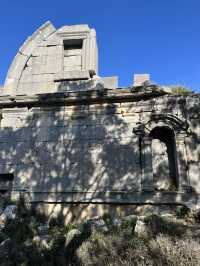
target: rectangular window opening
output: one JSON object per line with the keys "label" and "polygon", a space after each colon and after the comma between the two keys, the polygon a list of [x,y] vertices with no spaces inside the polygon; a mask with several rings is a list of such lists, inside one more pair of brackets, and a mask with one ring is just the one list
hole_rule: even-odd
{"label": "rectangular window opening", "polygon": [[83,40],[81,39],[74,39],[70,40],[65,40],[63,41],[64,57],[63,66],[64,64],[64,71],[78,71],[82,70],[82,54]]}
{"label": "rectangular window opening", "polygon": [[64,50],[69,50],[82,49],[83,44],[83,40],[81,39],[76,39],[72,40],[65,40],[63,41],[64,45]]}

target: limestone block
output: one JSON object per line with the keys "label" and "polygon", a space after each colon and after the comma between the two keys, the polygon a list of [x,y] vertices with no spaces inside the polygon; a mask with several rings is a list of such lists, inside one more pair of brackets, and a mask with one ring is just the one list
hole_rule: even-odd
{"label": "limestone block", "polygon": [[106,125],[105,130],[105,135],[107,138],[111,138],[120,139],[132,136],[133,134],[133,126],[125,123],[119,122],[118,125],[114,126],[114,124],[110,124]]}
{"label": "limestone block", "polygon": [[47,47],[55,46],[59,46],[63,47],[63,41],[59,36],[58,37],[56,33],[53,34],[47,38],[44,42],[39,45],[44,46],[49,46]]}
{"label": "limestone block", "polygon": [[0,173],[14,173],[15,169],[16,169],[16,165],[12,163],[6,162],[7,163],[2,163],[0,160]]}
{"label": "limestone block", "polygon": [[96,134],[96,130],[95,126],[90,125],[86,126],[88,125],[83,126],[85,125],[77,127],[79,128],[79,138],[82,139],[91,139],[95,138]]}
{"label": "limestone block", "polygon": [[191,118],[189,121],[190,129],[194,134],[194,135],[196,138],[196,140],[200,140],[200,127],[197,121],[200,121],[196,118],[197,119]]}
{"label": "limestone block", "polygon": [[37,43],[40,41],[42,41],[42,39],[40,35],[39,35],[35,41],[32,37],[28,37],[27,39],[21,47],[20,46],[19,52],[24,55],[30,56],[33,52],[36,47],[37,47]]}
{"label": "limestone block", "polygon": [[0,136],[1,142],[5,142],[9,143],[15,141],[29,141],[29,140],[31,136],[31,128],[27,127],[20,128],[16,128],[12,127],[14,128],[5,128],[1,130],[0,131]]}
{"label": "limestone block", "polygon": [[32,36],[27,39],[20,49],[20,53],[21,52],[30,56],[30,55],[39,43],[43,42],[45,38],[46,38],[54,32],[55,30],[54,26],[49,22],[49,21],[45,23],[38,29],[32,34]]}
{"label": "limestone block", "polygon": [[28,67],[26,72],[22,74],[21,79],[20,77],[20,82],[21,84],[28,83],[29,87],[32,82],[33,77],[31,72],[31,68]]}
{"label": "limestone block", "polygon": [[51,167],[49,164],[45,164],[43,168],[44,173],[44,177],[43,182],[38,184],[36,182],[33,189],[36,190],[54,192],[62,192],[67,191],[71,192],[74,191],[83,190],[82,180],[79,175],[79,170],[80,166],[76,163],[70,164],[70,168],[66,169],[67,168],[62,167],[62,165],[55,161]]}
{"label": "limestone block", "polygon": [[66,72],[77,71],[81,71],[81,67],[82,69],[81,65],[68,65],[65,61],[66,65],[64,65],[64,71]]}
{"label": "limestone block", "polygon": [[134,80],[133,85],[136,86],[141,86],[145,83],[143,82],[150,81],[150,75],[148,74],[134,74]]}
{"label": "limestone block", "polygon": [[185,140],[186,149],[187,153],[187,161],[190,162],[198,162],[200,157],[200,150],[199,143],[195,137],[187,137]]}
{"label": "limestone block", "polygon": [[35,116],[34,117],[34,122],[33,120],[34,126],[38,127],[45,126],[51,127],[52,126],[62,126],[64,125],[63,120],[63,118],[55,114],[43,114]]}
{"label": "limestone block", "polygon": [[48,51],[47,47],[42,46],[38,45],[36,50],[35,48],[34,51],[32,53],[32,57],[37,57],[41,56],[48,55],[48,54],[47,50]]}
{"label": "limestone block", "polygon": [[55,84],[52,82],[37,82],[35,83],[20,83],[20,84],[17,89],[16,92],[18,95],[22,94],[31,95],[35,94],[50,93],[55,92]]}
{"label": "limestone block", "polygon": [[130,113],[135,113],[133,114],[137,113],[148,112],[152,112],[153,108],[153,106],[152,105],[148,103],[144,103],[140,102],[141,103],[123,103],[122,102],[121,107],[123,114]]}
{"label": "limestone block", "polygon": [[66,113],[64,115],[64,124],[67,125],[70,123],[71,124],[76,125],[74,124],[79,125],[85,125],[88,117],[88,113],[85,111],[81,112],[77,111],[73,111]]}
{"label": "limestone block", "polygon": [[121,104],[119,103],[94,103],[90,105],[89,104],[88,109],[92,112],[96,112],[96,110],[102,110],[109,109],[113,109],[117,110],[121,108]]}
{"label": "limestone block", "polygon": [[53,168],[54,165],[57,164],[63,167],[62,164],[63,163],[65,158],[66,158],[66,152],[64,148],[63,143],[62,141],[52,141],[48,142],[45,141],[41,142],[36,142],[35,145],[35,151],[37,155],[37,160],[43,164],[48,164]]}
{"label": "limestone block", "polygon": [[11,128],[16,128],[27,127],[32,126],[32,117],[26,111],[21,113],[16,110],[15,112],[9,113],[8,113],[4,110],[2,114],[1,127],[2,128],[10,127]]}
{"label": "limestone block", "polygon": [[14,183],[14,187],[19,190],[22,189],[31,190],[29,191],[34,191],[34,188],[42,186],[44,184],[45,186],[44,173],[43,168],[40,163],[41,162],[36,161],[35,162],[27,164],[28,163],[21,163],[17,165],[16,164]]}
{"label": "limestone block", "polygon": [[189,164],[189,168],[188,172],[189,174],[190,184],[192,188],[192,190],[196,193],[200,193],[200,165],[198,161],[198,163],[196,162],[190,162]]}
{"label": "limestone block", "polygon": [[77,163],[71,163],[67,169],[65,174],[67,178],[68,183],[68,187],[64,190],[71,191],[69,190],[76,191],[83,191],[84,189],[84,179],[81,170],[81,164]]}
{"label": "limestone block", "polygon": [[[71,71],[61,72],[55,75],[54,77],[54,81],[67,80],[89,79],[90,76],[88,71],[84,70],[75,70],[73,71],[73,70]],[[69,84],[71,83],[67,84],[65,85],[71,85]],[[62,84],[63,86],[66,84]],[[76,85],[78,85],[77,83]],[[73,83],[72,84],[73,86]]]}
{"label": "limestone block", "polygon": [[33,135],[33,136],[37,142],[40,141],[59,141],[63,140],[63,138],[65,131],[64,132],[65,128],[63,127],[56,127],[58,126],[50,127],[45,126],[43,127],[39,127],[35,128]]}
{"label": "limestone block", "polygon": [[58,35],[69,33],[76,33],[85,32],[89,32],[90,29],[89,29],[88,25],[84,24],[80,25],[76,25],[64,26],[60,28],[57,32]]}
{"label": "limestone block", "polygon": [[62,117],[63,115],[63,111],[65,110],[65,106],[43,106],[39,107],[33,107],[30,109],[30,113],[34,115],[34,116],[51,115],[55,115],[59,117]]}
{"label": "limestone block", "polygon": [[[97,105],[98,104],[89,106],[89,114],[93,114],[93,113],[101,115],[106,115],[117,114],[121,114],[121,110],[120,105],[115,104],[99,105],[101,104]],[[113,120],[119,116],[112,116],[111,120],[112,119]]]}
{"label": "limestone block", "polygon": [[64,67],[68,67],[70,70],[70,66],[72,71],[73,69],[73,67],[76,66],[80,66],[80,69],[82,64],[82,59],[81,55],[78,55],[74,56],[65,56],[64,59]]}
{"label": "limestone block", "polygon": [[[101,124],[105,126],[105,128],[113,125],[114,123],[116,126],[116,128],[119,128],[127,125],[126,124],[124,121],[124,119],[121,113],[117,114],[118,110],[110,110],[112,109],[108,110],[108,113],[104,112],[102,114],[97,112],[90,114],[89,119],[92,121],[96,121],[96,124]],[[112,112],[117,112],[113,114],[112,113]],[[112,114],[109,114],[110,113]]]}
{"label": "limestone block", "polygon": [[[85,44],[88,50],[87,49],[86,52],[86,62],[88,65],[88,69],[89,69],[91,74],[93,75],[98,74],[98,49],[96,41],[96,31],[93,29],[90,30],[89,38],[87,40],[86,38]],[[87,52],[88,51],[88,54]]]}
{"label": "limestone block", "polygon": [[5,85],[7,85],[7,81],[9,78],[13,78],[18,80],[20,77],[25,65],[28,60],[28,56],[24,55],[20,53],[18,53],[15,57],[11,66],[10,67],[9,71],[8,72],[6,80]]}
{"label": "limestone block", "polygon": [[[36,56],[32,58],[32,63],[33,69],[35,65],[37,67],[39,65],[46,65],[47,63],[48,57],[49,59],[48,55],[45,55],[41,56]],[[33,73],[36,74],[38,73]]]}
{"label": "limestone block", "polygon": [[64,126],[63,139],[64,140],[69,140],[78,139],[80,136],[81,127],[78,125],[69,125],[65,127]]}
{"label": "limestone block", "polygon": [[135,129],[140,121],[140,115],[141,114],[137,113],[130,116],[127,116],[123,114],[123,122],[127,124],[130,124],[132,127],[133,129],[135,126]]}
{"label": "limestone block", "polygon": [[43,56],[33,57],[32,68],[32,74],[34,75],[41,74],[45,74],[58,73],[62,71],[62,55],[53,55],[49,56],[45,55]]}
{"label": "limestone block", "polygon": [[89,73],[87,70],[86,72],[84,71],[80,73],[78,72],[80,71],[73,71],[73,75],[69,75],[68,72],[66,72],[66,76],[61,73],[60,75],[56,75],[55,78],[56,85],[57,89],[57,91],[70,91],[70,92],[94,90],[100,90],[104,89],[103,84],[104,83],[99,83],[95,80],[93,79],[89,79]]}
{"label": "limestone block", "polygon": [[51,23],[49,22],[48,22],[44,24],[38,29],[33,33],[31,37],[32,39],[33,40],[39,43],[40,43],[49,35],[55,31],[55,29]]}
{"label": "limestone block", "polygon": [[52,84],[54,75],[52,74],[44,74],[42,75],[33,75],[32,78],[32,82],[38,82],[45,83],[45,82],[49,83],[51,82]]}
{"label": "limestone block", "polygon": [[36,48],[32,54],[34,57],[45,56],[61,55],[62,55],[63,51],[63,47],[59,45],[55,45],[57,46],[44,46],[46,47],[42,46],[43,47],[38,46],[37,49]]}
{"label": "limestone block", "polygon": [[[140,190],[141,178],[141,174],[140,169],[136,167],[130,166],[130,168],[122,168],[120,164],[120,166],[114,163],[114,160],[109,159],[111,160],[109,162],[111,167],[112,164],[112,169],[110,168],[109,167],[108,163],[104,162],[103,164],[99,165],[97,164],[94,171],[96,176],[96,183],[93,178],[91,186],[94,192],[95,191],[102,191],[100,190],[109,191],[128,191],[126,190],[135,191]],[[98,167],[100,169],[97,171]]]}
{"label": "limestone block", "polygon": [[54,33],[56,29],[55,28],[51,22],[49,21],[48,21],[42,25],[38,30],[40,31],[43,36],[44,39],[46,39],[46,38]]}
{"label": "limestone block", "polygon": [[64,50],[64,55],[65,57],[74,56],[81,56],[82,54],[82,49],[71,49],[67,50]]}
{"label": "limestone block", "polygon": [[[32,152],[32,147],[31,147],[29,142],[23,141],[24,142],[19,142],[15,141],[17,142],[5,143],[0,143],[0,161],[2,164],[6,164],[8,162],[12,162],[13,164],[17,164],[21,162],[28,163],[30,160]],[[20,153],[20,157],[19,155]]]}
{"label": "limestone block", "polygon": [[90,141],[88,140],[75,139],[71,139],[69,140],[65,140],[63,141],[63,145],[64,149],[66,152],[67,159],[74,158],[76,161],[76,158],[81,158],[79,157],[85,156],[85,155],[88,151],[90,147]]}
{"label": "limestone block", "polygon": [[116,76],[112,76],[114,77],[104,77],[102,78],[103,82],[105,88],[110,89],[114,89],[118,88],[118,77]]}
{"label": "limestone block", "polygon": [[193,109],[194,107],[198,107],[199,109],[200,102],[199,97],[187,97],[186,100],[187,105],[187,109]]}
{"label": "limestone block", "polygon": [[[31,79],[32,73],[32,67],[30,66],[26,66],[28,67],[25,67],[20,78],[20,82],[23,82],[21,83],[26,82],[28,81],[25,80],[29,78],[28,82],[30,82],[32,81],[32,77]],[[28,63],[30,61],[29,59]]]}
{"label": "limestone block", "polygon": [[3,90],[2,94],[5,95],[11,95],[15,94],[16,89],[18,84],[18,79],[12,78],[7,78],[6,81],[6,83],[4,87],[3,86]]}

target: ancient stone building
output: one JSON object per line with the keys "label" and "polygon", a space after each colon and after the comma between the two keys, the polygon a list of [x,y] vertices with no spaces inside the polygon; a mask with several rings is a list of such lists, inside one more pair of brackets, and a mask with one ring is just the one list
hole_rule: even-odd
{"label": "ancient stone building", "polygon": [[160,86],[151,84],[148,75],[134,75],[134,84],[127,88],[119,88],[117,77],[107,77],[103,78],[98,76],[98,55],[95,30],[85,25],[65,26],[57,30],[48,21],[30,37],[26,41],[19,50],[9,69],[0,99],[1,118],[0,123],[0,193],[10,193],[12,198],[17,199],[22,194],[28,202],[42,206],[50,214],[61,212],[69,218],[79,218],[85,215],[101,214],[101,210],[118,206],[125,209],[134,208],[138,205],[150,204],[154,206],[161,205],[185,204],[194,207],[199,204],[200,182],[200,95],[179,96],[171,94]]}

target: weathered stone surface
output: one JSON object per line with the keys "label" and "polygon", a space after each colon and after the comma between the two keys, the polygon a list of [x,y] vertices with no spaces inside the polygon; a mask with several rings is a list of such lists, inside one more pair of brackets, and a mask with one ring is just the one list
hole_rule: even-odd
{"label": "weathered stone surface", "polygon": [[134,80],[133,85],[136,86],[141,86],[145,83],[144,82],[150,81],[150,75],[148,74],[134,74]]}
{"label": "weathered stone surface", "polygon": [[90,75],[89,77],[89,72],[86,70],[75,69],[70,71],[70,69],[67,70],[69,71],[61,72],[58,74],[54,76],[54,81],[69,80],[74,80],[89,79]]}
{"label": "weathered stone surface", "polygon": [[118,77],[116,76],[114,77],[104,77],[102,78],[104,86],[106,89],[113,89],[118,88]]}
{"label": "weathered stone surface", "polygon": [[[49,22],[47,22],[38,29],[32,36],[28,38],[19,50],[8,72],[3,93],[6,94],[8,93],[13,95],[20,94],[32,94],[61,91],[59,86],[55,87],[54,82],[58,80],[78,80],[89,79],[97,73],[98,66],[96,38],[95,30],[91,29],[86,25],[82,25],[66,26],[56,31],[53,25]],[[77,41],[80,41],[80,48],[77,50]],[[69,44],[67,47],[65,44],[66,40]]]}
{"label": "weathered stone surface", "polygon": [[0,140],[0,191],[5,192],[16,198],[22,193],[29,202],[62,203],[153,204],[185,204],[189,206],[198,204],[200,189],[200,154],[199,95],[181,96],[168,95],[159,86],[143,83],[144,79],[140,80],[140,85],[131,89],[117,89],[117,77],[102,78],[97,76],[97,60],[96,33],[86,25],[66,26],[57,31],[48,23],[25,42],[11,65],[4,88],[4,95],[0,96],[1,121]]}

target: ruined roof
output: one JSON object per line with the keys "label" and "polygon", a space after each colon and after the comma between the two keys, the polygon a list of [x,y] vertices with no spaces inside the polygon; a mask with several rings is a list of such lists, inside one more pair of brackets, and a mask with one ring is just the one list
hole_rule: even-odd
{"label": "ruined roof", "polygon": [[32,94],[56,92],[61,90],[60,81],[88,80],[98,73],[98,60],[96,38],[96,33],[94,29],[90,29],[88,25],[80,25],[64,26],[57,30],[50,22],[47,22],[39,28],[32,36],[28,38],[20,48],[11,65],[7,75],[4,87],[4,94],[16,95],[23,94]]}
{"label": "ruined roof", "polygon": [[[79,25],[64,26],[57,29],[48,21],[32,34],[24,43],[20,48],[9,69],[1,95],[5,96],[9,94],[8,101],[15,99],[15,95],[26,96],[32,96],[40,94],[54,94],[70,92],[95,91],[101,91],[114,90],[118,89],[118,76],[108,77],[98,77],[98,53],[95,30],[85,24]],[[134,97],[141,97],[139,93],[152,92],[152,98],[156,89],[157,94],[163,95],[163,91],[161,87],[156,85],[152,85],[149,74],[135,74],[133,85],[127,89],[132,90],[128,92],[131,99],[134,92]],[[118,90],[115,94],[121,97],[122,93]],[[113,91],[106,94],[111,96]]]}

